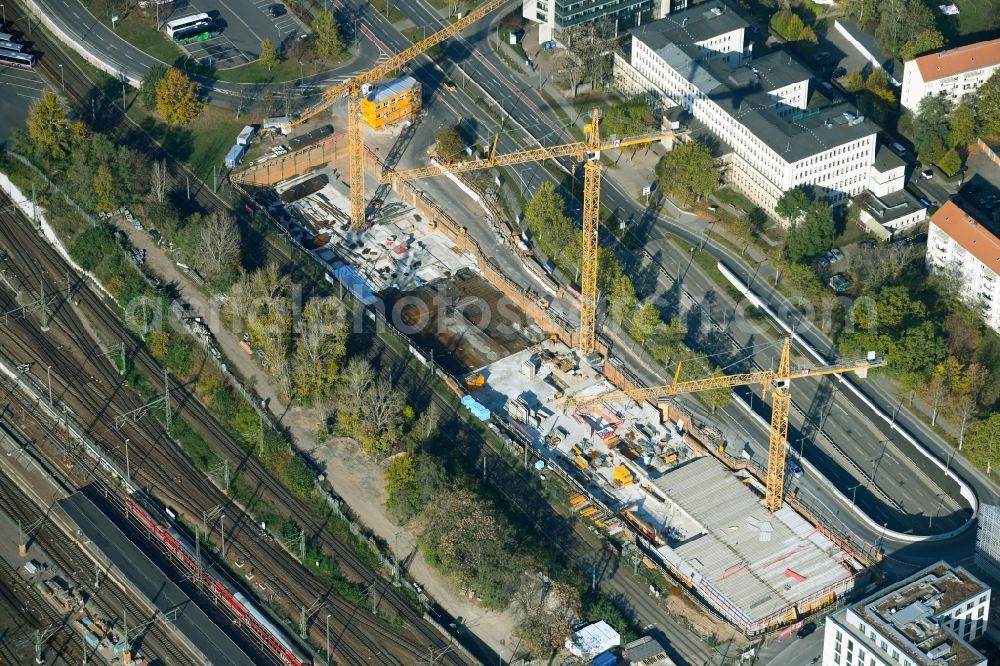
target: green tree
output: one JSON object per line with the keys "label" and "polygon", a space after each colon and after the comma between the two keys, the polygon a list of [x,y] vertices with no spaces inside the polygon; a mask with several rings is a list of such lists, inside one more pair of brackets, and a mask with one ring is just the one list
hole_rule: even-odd
{"label": "green tree", "polygon": [[633,318],[630,328],[630,335],[637,341],[643,344],[651,338],[662,324],[661,316],[657,307],[651,301],[647,301],[638,311]]}
{"label": "green tree", "polygon": [[911,60],[920,55],[933,51],[944,48],[945,44],[943,35],[937,29],[931,28],[932,29],[923,30],[915,34],[901,47],[899,55],[900,60],[905,61]]}
{"label": "green tree", "polygon": [[[716,388],[700,392],[697,394],[704,404],[710,408],[712,414],[715,414],[718,408],[728,406],[732,401],[731,389],[727,388]],[[720,369],[716,368],[709,377],[715,378],[724,376],[725,373]]]}
{"label": "green tree", "polygon": [[884,69],[880,67],[876,67],[870,73],[865,82],[865,88],[879,99],[891,104],[895,102],[895,94],[889,84],[888,76]]}
{"label": "green tree", "polygon": [[1000,457],[1000,412],[994,412],[989,417],[972,427],[964,441],[964,453],[972,463],[983,469],[989,464],[996,466]]}
{"label": "green tree", "polygon": [[858,300],[851,311],[852,321],[858,328],[874,331],[894,332],[912,323],[917,323],[925,317],[926,310],[923,303],[912,298],[907,286],[897,285],[880,288],[876,295]]}
{"label": "green tree", "polygon": [[657,166],[659,185],[664,192],[676,198],[681,205],[688,205],[709,195],[717,188],[719,180],[718,171],[708,146],[698,141],[690,141],[677,146],[660,160]]}
{"label": "green tree", "polygon": [[204,101],[199,96],[201,86],[196,82],[192,81],[185,73],[176,68],[171,68],[156,85],[156,109],[166,121],[175,124],[187,124],[199,114],[204,105]]}
{"label": "green tree", "polygon": [[260,42],[259,56],[258,61],[262,66],[266,66],[269,71],[280,62],[277,51],[273,43],[270,39],[265,39]]}
{"label": "green tree", "polygon": [[525,209],[525,221],[532,233],[541,251],[561,265],[579,265],[582,249],[581,235],[565,213],[565,201],[550,181],[542,183]]}
{"label": "green tree", "polygon": [[338,58],[344,53],[345,47],[341,37],[339,27],[331,11],[323,11],[318,14],[311,24],[315,38],[315,46],[317,55],[324,60],[330,60]]}
{"label": "green tree", "polygon": [[854,69],[848,76],[845,82],[845,88],[850,92],[858,92],[865,88],[865,78],[859,69]]}
{"label": "green tree", "polygon": [[889,345],[888,366],[891,372],[898,377],[905,378],[909,376],[926,377],[934,367],[944,359],[946,350],[942,339],[938,333],[935,322],[924,321],[916,325],[902,330],[897,336],[893,337]]}
{"label": "green tree", "polygon": [[817,39],[815,32],[811,27],[805,24],[800,16],[789,9],[783,9],[772,16],[771,24],[775,31],[787,41],[809,41],[815,43]]}
{"label": "green tree", "polygon": [[621,324],[632,317],[637,307],[637,296],[633,285],[630,279],[624,275],[620,275],[614,281],[608,297],[609,305],[609,314],[613,320]]}
{"label": "green tree", "polygon": [[925,144],[918,154],[920,161],[924,164],[936,164],[942,159],[948,150],[944,143],[938,137],[933,137]]}
{"label": "green tree", "polygon": [[[655,119],[645,96],[639,95],[610,106],[605,112],[601,125],[602,134],[606,136],[617,135],[619,139],[642,134],[655,125]],[[639,145],[632,149],[637,149]]]}
{"label": "green tree", "polygon": [[920,0],[882,0],[876,4],[878,9],[877,26],[875,30],[876,41],[883,50],[895,56],[899,57],[904,46],[918,34],[935,29],[935,18],[929,7]]}
{"label": "green tree", "polygon": [[684,350],[683,342],[686,335],[686,328],[680,320],[675,318],[667,324],[658,326],[652,338],[647,344],[647,348],[654,359],[665,366],[682,354]]}
{"label": "green tree", "polygon": [[97,167],[93,177],[93,190],[96,198],[98,211],[109,211],[116,207],[114,196],[114,183],[110,169],[106,165],[102,164]]}
{"label": "green tree", "polygon": [[150,112],[156,111],[156,89],[157,83],[167,74],[167,66],[158,64],[150,66],[143,78],[140,87],[140,95],[145,109]]}
{"label": "green tree", "polygon": [[978,115],[978,122],[981,132],[980,136],[990,136],[1000,134],[1000,70],[998,70],[981,86],[977,93],[977,102],[976,107]]}
{"label": "green tree", "polygon": [[465,143],[461,136],[458,125],[453,126],[449,125],[438,130],[435,135],[435,152],[439,160],[450,162],[464,157]]}
{"label": "green tree", "polygon": [[86,129],[80,122],[69,119],[67,109],[55,93],[45,91],[40,99],[31,105],[26,123],[27,133],[33,151],[37,154],[56,159],[62,159],[68,156],[75,146],[79,145],[86,136]]}
{"label": "green tree", "polygon": [[775,212],[787,221],[793,223],[799,219],[810,203],[808,195],[802,190],[798,188],[794,188],[783,193],[776,203]]}
{"label": "green tree", "polygon": [[962,165],[962,160],[955,148],[950,148],[937,162],[937,164],[947,176],[951,177],[957,174]]}
{"label": "green tree", "polygon": [[963,99],[948,116],[949,136],[949,145],[953,147],[964,147],[976,142],[978,129],[975,109],[968,99]]}
{"label": "green tree", "polygon": [[830,206],[824,202],[812,202],[805,210],[801,220],[792,227],[787,236],[787,249],[789,257],[793,262],[800,263],[806,262],[831,248],[835,233],[835,227]]}
{"label": "green tree", "polygon": [[411,453],[403,452],[394,457],[384,471],[385,486],[388,497],[386,503],[387,508],[402,522],[407,522],[424,508],[434,495],[446,488],[446,478],[444,470],[434,458],[423,452]]}
{"label": "green tree", "polygon": [[946,97],[936,96],[928,96],[919,104],[918,111],[913,120],[913,140],[921,161],[930,162],[937,162],[929,158],[937,152],[939,145],[942,149],[941,154],[950,143],[949,114],[951,110],[951,103]]}

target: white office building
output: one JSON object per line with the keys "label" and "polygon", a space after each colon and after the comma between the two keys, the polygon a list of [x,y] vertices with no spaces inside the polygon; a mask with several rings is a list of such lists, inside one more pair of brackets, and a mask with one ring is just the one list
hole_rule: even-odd
{"label": "white office building", "polygon": [[561,30],[603,19],[614,23],[617,30],[625,31],[630,28],[663,17],[673,9],[687,6],[688,0],[524,0],[521,13],[524,18],[539,24],[539,44],[558,39]]}
{"label": "white office building", "polygon": [[926,262],[930,270],[948,275],[961,286],[959,290],[972,305],[980,307],[984,321],[995,331],[1000,332],[1000,240],[997,229],[983,219],[979,219],[949,200],[931,218],[928,231]]}
{"label": "white office building", "polygon": [[825,629],[822,665],[827,666],[987,666],[987,659],[969,643],[983,636],[989,616],[990,588],[961,567],[953,568],[942,561],[827,617]]}
{"label": "white office building", "polygon": [[[779,49],[755,57],[746,45],[745,32],[749,24],[720,0],[711,0],[633,30],[629,57],[616,57],[616,81],[625,94],[647,94],[659,107],[681,106],[732,151],[729,181],[773,217],[776,203],[784,192],[797,187],[812,190],[836,206],[867,190],[873,178],[878,127],[846,102],[818,98],[811,108],[810,73],[789,53]],[[886,190],[903,186],[896,172],[875,175]]]}
{"label": "white office building", "polygon": [[900,100],[903,107],[914,113],[918,111],[920,102],[928,96],[937,95],[947,96],[953,103],[957,103],[961,98],[978,90],[1000,67],[1000,39],[994,39],[922,56],[905,62],[902,89]]}

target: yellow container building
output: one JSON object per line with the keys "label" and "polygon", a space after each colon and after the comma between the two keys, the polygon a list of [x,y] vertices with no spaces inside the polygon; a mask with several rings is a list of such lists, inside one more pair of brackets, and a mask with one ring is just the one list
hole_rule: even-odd
{"label": "yellow container building", "polygon": [[363,120],[370,128],[379,129],[403,121],[417,114],[421,109],[421,84],[408,75],[391,82],[375,86],[363,97],[361,107]]}

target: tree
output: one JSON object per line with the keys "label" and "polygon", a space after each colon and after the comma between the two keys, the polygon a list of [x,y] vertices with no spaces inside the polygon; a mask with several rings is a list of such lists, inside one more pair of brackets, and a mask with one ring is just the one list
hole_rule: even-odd
{"label": "tree", "polygon": [[845,87],[848,92],[858,92],[865,88],[865,80],[863,75],[859,69],[854,69],[848,76],[845,82]]}
{"label": "tree", "polygon": [[802,190],[798,188],[794,188],[783,193],[776,203],[775,212],[790,223],[794,223],[799,219],[810,203],[808,195]]}
{"label": "tree", "polygon": [[434,495],[446,487],[446,478],[443,468],[430,456],[421,452],[414,453],[405,452],[395,455],[383,473],[387,495],[386,508],[403,523],[407,522],[424,508]]}
{"label": "tree", "polygon": [[799,15],[786,8],[773,15],[771,20],[771,24],[775,31],[787,41],[809,41],[815,43],[817,39],[815,32],[811,27],[805,24]]}
{"label": "tree", "polygon": [[[621,138],[642,134],[655,125],[655,119],[645,96],[639,95],[613,105],[606,110],[602,122],[602,135],[616,135]],[[633,151],[639,147],[635,146]]]}
{"label": "tree", "polygon": [[167,191],[169,176],[167,165],[165,160],[159,160],[154,162],[151,170],[150,177],[151,196],[160,204],[164,203]]}
{"label": "tree", "polygon": [[899,55],[900,60],[905,61],[911,60],[920,55],[933,51],[944,48],[945,44],[943,36],[937,29],[931,28],[932,29],[923,30],[915,34],[901,47]]}
{"label": "tree", "polygon": [[877,25],[875,32],[876,41],[883,50],[899,58],[905,44],[914,39],[917,34],[935,29],[935,19],[929,8],[920,0],[882,0],[876,4],[878,9]]}
{"label": "tree", "polygon": [[558,78],[563,80],[567,87],[572,87],[572,96],[576,97],[578,88],[584,69],[582,60],[573,50],[564,48],[559,50],[553,60],[553,70]]}
{"label": "tree", "polygon": [[965,147],[976,141],[978,131],[976,113],[970,101],[966,98],[959,103],[948,116],[949,136],[949,145],[953,147]]}
{"label": "tree", "polygon": [[239,262],[241,239],[239,228],[231,215],[218,212],[213,212],[203,223],[199,230],[199,251],[195,259],[195,265],[210,279],[216,279],[226,273],[235,271]]}
{"label": "tree", "polygon": [[976,363],[972,363],[953,382],[955,393],[949,411],[959,427],[959,450],[963,449],[965,433],[968,427],[972,423],[979,408],[979,400],[988,381],[990,373],[987,369]]}
{"label": "tree", "polygon": [[[727,388],[716,388],[705,391],[698,392],[699,398],[707,405],[714,416],[718,408],[728,406],[732,401],[732,396],[731,389]],[[720,369],[716,368],[709,377],[712,378],[722,377],[725,373]]]}
{"label": "tree", "polygon": [[344,305],[334,297],[309,299],[306,303],[298,323],[292,374],[293,394],[303,400],[326,400],[333,396],[339,371],[346,353],[346,341],[350,330]]}
{"label": "tree", "polygon": [[615,42],[615,38],[610,32],[607,22],[596,21],[574,26],[563,31],[561,41],[576,54],[580,61],[582,79],[591,81],[592,87],[596,90],[612,73],[611,59],[610,54]]}
{"label": "tree", "polygon": [[345,52],[345,47],[339,31],[339,27],[331,11],[321,11],[312,22],[312,27],[315,37],[315,46],[317,55],[324,60],[331,60],[339,57]]}
{"label": "tree", "polygon": [[[540,185],[532,199],[525,209],[525,221],[540,249],[559,264],[579,266],[582,253],[582,242],[580,233],[565,213],[565,201],[551,182],[547,181]],[[607,279],[606,274],[599,270],[599,280]]]}
{"label": "tree", "polygon": [[951,177],[958,173],[962,165],[962,160],[955,148],[950,148],[937,162],[937,164],[947,176]]}
{"label": "tree", "polygon": [[882,287],[874,298],[870,298],[869,302],[874,302],[874,309],[870,308],[867,303],[859,301],[852,310],[852,320],[857,327],[867,330],[875,330],[893,333],[922,320],[926,315],[926,309],[921,301],[913,299],[907,287],[902,285]]}
{"label": "tree", "polygon": [[922,162],[933,163],[940,159],[938,153],[943,154],[946,146],[950,144],[948,116],[951,110],[951,104],[948,98],[939,96],[930,96],[922,100],[913,121],[913,141]]}
{"label": "tree", "polygon": [[835,227],[830,206],[824,202],[812,202],[805,210],[800,221],[793,225],[787,236],[787,252],[791,261],[798,263],[806,262],[831,248],[835,233]]}
{"label": "tree", "polygon": [[157,85],[167,72],[167,66],[156,64],[149,67],[141,82],[140,91],[140,95],[145,109],[150,112],[156,111],[157,107],[157,99],[156,95]]}
{"label": "tree", "polygon": [[978,122],[981,132],[980,136],[988,136],[1000,134],[1000,70],[992,74],[988,80],[980,87],[977,93],[977,103],[976,108],[978,115]]}
{"label": "tree", "polygon": [[574,587],[558,581],[542,581],[540,577],[532,577],[522,585],[515,600],[518,612],[522,618],[514,633],[522,640],[529,654],[543,660],[551,656],[553,652],[563,647],[582,611],[582,606],[579,594]]}
{"label": "tree", "polygon": [[93,187],[96,198],[98,211],[109,211],[116,207],[114,196],[114,184],[111,172],[106,165],[102,164],[97,167],[94,174],[93,181]]}
{"label": "tree", "polygon": [[662,323],[661,315],[657,307],[651,301],[647,301],[639,310],[634,317],[631,324],[630,331],[631,336],[637,341],[643,344],[652,337],[658,328]]}
{"label": "tree", "polygon": [[637,296],[631,280],[623,274],[614,279],[608,298],[609,304],[609,314],[613,320],[621,324],[632,317],[637,307]]}
{"label": "tree", "polygon": [[686,327],[679,319],[675,318],[668,323],[658,326],[647,347],[651,355],[660,363],[666,366],[684,351],[683,341],[686,335]]}
{"label": "tree", "polygon": [[273,43],[270,39],[265,39],[260,42],[259,56],[258,61],[262,66],[266,66],[269,71],[280,62],[277,51]]}
{"label": "tree", "polygon": [[889,104],[895,103],[895,94],[889,85],[888,75],[882,67],[876,67],[870,73],[865,82],[865,88],[879,99]]}
{"label": "tree", "polygon": [[46,90],[40,98],[31,105],[26,123],[28,137],[35,153],[56,159],[62,159],[68,156],[74,147],[86,137],[86,128],[78,121],[69,120],[67,109],[56,94]]}
{"label": "tree", "polygon": [[657,173],[660,187],[663,191],[676,198],[681,205],[688,205],[711,194],[718,185],[719,177],[716,165],[708,146],[698,141],[691,141],[679,145],[661,159],[657,165]]}
{"label": "tree", "polygon": [[437,158],[445,162],[451,162],[464,156],[465,143],[456,124],[455,126],[446,126],[439,129],[435,135],[435,151]]}
{"label": "tree", "polygon": [[930,321],[924,321],[916,325],[904,329],[894,336],[889,345],[888,352],[888,366],[891,372],[898,377],[917,376],[926,376],[930,370],[943,360],[945,355],[945,348],[934,323]]}
{"label": "tree", "polygon": [[[935,368],[926,384],[922,388],[921,393],[930,405],[932,409],[932,416],[931,425],[934,426],[941,407],[945,400],[951,393],[951,378],[949,375],[949,367],[946,361]],[[956,360],[951,356],[948,361]]]}
{"label": "tree", "polygon": [[984,469],[998,460],[998,454],[1000,454],[1000,412],[993,412],[988,418],[972,427],[965,441],[965,454],[971,462]]}
{"label": "tree", "polygon": [[156,109],[166,121],[175,124],[187,124],[199,114],[205,102],[199,98],[200,84],[194,82],[183,72],[176,68],[171,68],[161,80],[156,83]]}

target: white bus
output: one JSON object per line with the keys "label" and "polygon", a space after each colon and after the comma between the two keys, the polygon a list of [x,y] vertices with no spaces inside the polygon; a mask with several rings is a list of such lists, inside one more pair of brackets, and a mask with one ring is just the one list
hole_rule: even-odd
{"label": "white bus", "polygon": [[166,23],[166,30],[167,34],[173,41],[178,42],[193,33],[198,34],[215,30],[214,20],[206,13],[198,13],[181,18],[172,20]]}

